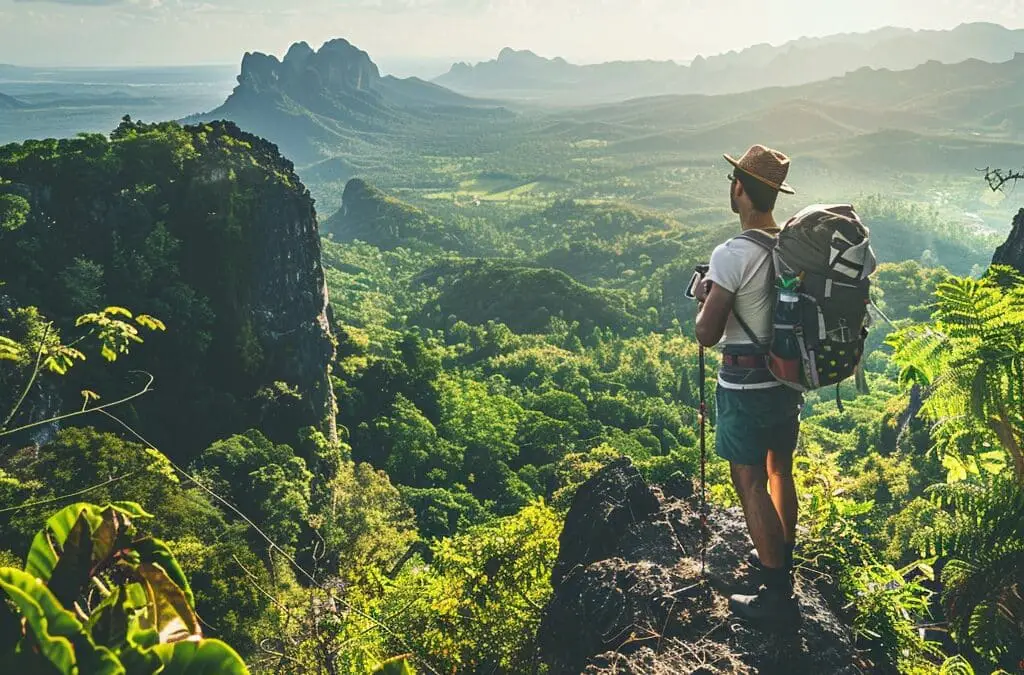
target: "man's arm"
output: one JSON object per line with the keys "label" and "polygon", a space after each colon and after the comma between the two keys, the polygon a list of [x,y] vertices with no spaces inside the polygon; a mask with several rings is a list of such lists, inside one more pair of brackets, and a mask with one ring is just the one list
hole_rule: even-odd
{"label": "man's arm", "polygon": [[706,293],[706,297],[702,298],[705,294],[702,287],[697,293],[698,300],[702,300],[696,319],[696,336],[701,345],[710,348],[719,342],[724,332],[728,318],[734,304],[735,294],[726,290],[720,285],[712,283],[710,291]]}

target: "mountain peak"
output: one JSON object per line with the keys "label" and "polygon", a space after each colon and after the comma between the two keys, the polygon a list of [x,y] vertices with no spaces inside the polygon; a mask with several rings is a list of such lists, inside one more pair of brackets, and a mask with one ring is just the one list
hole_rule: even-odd
{"label": "mountain peak", "polygon": [[322,91],[337,94],[353,91],[366,91],[375,89],[380,80],[379,70],[367,53],[359,49],[346,40],[339,38],[325,42],[319,51],[315,51],[305,42],[297,42],[291,45],[282,62],[274,56],[257,52],[245,54],[238,79],[239,85],[232,96],[248,91],[257,93],[267,90],[280,90],[297,99],[303,99],[307,95],[315,95]]}
{"label": "mountain peak", "polygon": [[303,64],[310,57],[315,54],[314,50],[304,41],[292,44],[285,56],[283,60],[284,63],[298,63]]}
{"label": "mountain peak", "polygon": [[530,50],[516,50],[509,47],[504,47],[499,53],[497,60],[501,62],[517,61],[517,62],[540,61],[549,61]]}

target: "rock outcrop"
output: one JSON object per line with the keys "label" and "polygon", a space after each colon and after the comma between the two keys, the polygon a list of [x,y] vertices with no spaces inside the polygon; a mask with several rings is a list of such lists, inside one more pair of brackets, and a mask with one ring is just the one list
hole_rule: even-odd
{"label": "rock outcrop", "polygon": [[673,497],[647,485],[627,457],[608,466],[579,488],[560,538],[560,552],[552,576],[554,594],[546,607],[538,635],[540,658],[555,673],[677,674],[682,673],[813,673],[817,675],[858,673],[850,629],[833,614],[821,592],[805,579],[798,579],[797,590],[802,614],[800,626],[753,626],[729,614],[727,595],[756,588],[757,582],[742,562],[751,547],[742,515],[737,509],[713,510],[709,516],[705,583],[701,583],[701,522],[689,483],[667,488]]}
{"label": "rock outcrop", "polygon": [[392,249],[398,246],[415,247],[420,244],[430,244],[452,249],[458,246],[457,238],[447,234],[443,223],[420,209],[397,199],[358,178],[353,178],[346,183],[342,198],[342,207],[322,224],[322,233],[332,235],[336,241],[360,240],[385,249]]}
{"label": "rock outcrop", "polygon": [[1001,264],[1013,267],[1024,274],[1024,209],[1021,209],[1014,218],[1011,231],[1006,241],[996,249],[992,262],[994,264]]}
{"label": "rock outcrop", "polygon": [[213,111],[188,117],[186,123],[230,119],[246,130],[269,139],[280,146],[287,156],[300,165],[314,162],[333,155],[376,155],[375,149],[402,141],[404,136],[432,126],[423,122],[449,122],[457,128],[468,119],[477,119],[479,115],[471,110],[481,104],[437,85],[415,78],[401,79],[383,75],[368,54],[344,39],[333,39],[314,51],[305,41],[293,44],[282,59],[258,52],[243,55],[237,86],[224,103]]}

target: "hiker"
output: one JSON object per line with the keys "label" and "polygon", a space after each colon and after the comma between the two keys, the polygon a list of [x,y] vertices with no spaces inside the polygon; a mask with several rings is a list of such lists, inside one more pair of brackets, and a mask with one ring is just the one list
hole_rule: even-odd
{"label": "hiker", "polygon": [[735,170],[729,177],[732,212],[738,214],[743,233],[714,248],[705,278],[697,286],[698,313],[696,320],[696,338],[705,347],[722,345],[722,362],[716,386],[717,423],[715,430],[716,453],[730,462],[732,482],[739,496],[754,547],[747,560],[762,571],[763,584],[755,595],[731,595],[730,608],[738,615],[752,619],[774,619],[797,614],[792,575],[797,506],[792,464],[798,436],[804,394],[780,383],[768,370],[765,342],[771,338],[774,289],[771,264],[763,247],[745,237],[774,237],[780,230],[773,215],[778,193],[795,194],[786,182],[790,161],[783,153],[755,144],[739,160],[723,155]]}

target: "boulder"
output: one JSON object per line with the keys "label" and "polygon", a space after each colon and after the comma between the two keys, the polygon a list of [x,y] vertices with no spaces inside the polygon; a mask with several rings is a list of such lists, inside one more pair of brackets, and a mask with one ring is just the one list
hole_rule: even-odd
{"label": "boulder", "polygon": [[756,590],[757,578],[743,561],[751,546],[741,510],[711,508],[708,519],[705,577],[701,575],[702,529],[698,501],[692,490],[674,491],[683,497],[667,496],[658,488],[647,485],[628,457],[610,464],[578,489],[560,537],[560,552],[552,574],[553,595],[545,609],[538,635],[539,657],[555,673],[675,674],[680,673],[779,673],[858,674],[851,628],[834,614],[823,594],[835,589],[821,588],[798,575],[796,590],[801,610],[801,621],[794,625],[757,626],[729,614],[728,594]]}

